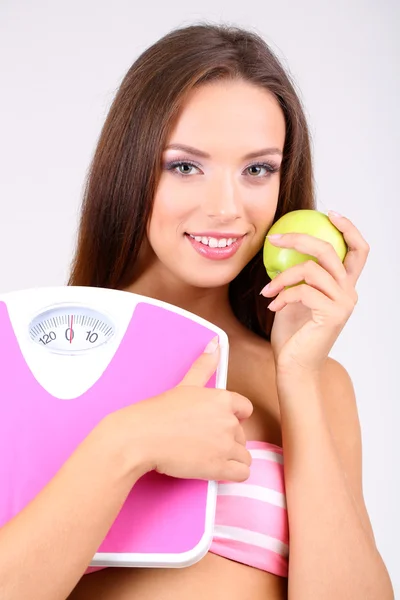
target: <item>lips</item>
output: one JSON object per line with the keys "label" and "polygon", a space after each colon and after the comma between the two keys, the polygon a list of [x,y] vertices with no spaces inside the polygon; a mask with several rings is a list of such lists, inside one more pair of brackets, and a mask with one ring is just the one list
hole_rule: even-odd
{"label": "lips", "polygon": [[237,251],[242,243],[245,236],[244,234],[204,232],[197,234],[190,234],[186,233],[185,236],[194,249],[199,254],[205,258],[212,260],[223,260],[232,257]]}
{"label": "lips", "polygon": [[201,237],[214,237],[218,239],[223,238],[237,238],[242,237],[246,234],[245,233],[241,233],[235,232],[236,233],[228,232],[219,232],[207,231],[205,232],[187,232],[189,236],[190,235],[194,237],[200,236]]}

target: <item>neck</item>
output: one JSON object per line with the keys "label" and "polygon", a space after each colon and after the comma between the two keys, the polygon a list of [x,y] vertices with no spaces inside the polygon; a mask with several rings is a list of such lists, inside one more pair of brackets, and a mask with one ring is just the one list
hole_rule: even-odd
{"label": "neck", "polygon": [[158,300],[166,302],[195,314],[200,317],[205,319],[221,328],[228,333],[235,331],[242,327],[234,314],[229,301],[229,285],[216,288],[198,288],[175,281],[165,273],[157,277],[146,271],[136,278],[134,282],[127,287],[124,291],[132,292]]}

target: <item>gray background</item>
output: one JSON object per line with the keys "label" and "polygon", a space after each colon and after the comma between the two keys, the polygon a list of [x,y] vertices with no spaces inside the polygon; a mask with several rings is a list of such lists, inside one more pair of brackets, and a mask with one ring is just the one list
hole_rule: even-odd
{"label": "gray background", "polygon": [[371,246],[370,257],[358,284],[359,303],[331,353],[348,369],[355,385],[363,434],[365,498],[380,551],[389,570],[395,589],[400,595],[400,568],[399,465],[399,340],[400,336],[399,285],[399,227],[400,213],[399,170],[399,47],[400,3],[395,0],[374,1],[348,0],[319,0],[287,1],[255,0],[251,2],[204,0],[199,4],[170,0],[156,4],[127,1],[68,0],[51,3],[43,0],[0,0],[0,293],[30,287],[65,284],[72,255],[85,175],[110,103],[125,73],[140,52],[174,27],[188,25],[203,19],[245,26],[259,32],[272,47],[296,81],[306,109],[312,135],[319,210],[335,209],[353,220]]}

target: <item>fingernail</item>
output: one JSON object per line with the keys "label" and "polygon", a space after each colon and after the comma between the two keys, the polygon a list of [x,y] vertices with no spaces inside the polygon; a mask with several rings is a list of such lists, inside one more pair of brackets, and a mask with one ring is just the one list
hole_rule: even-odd
{"label": "fingernail", "polygon": [[271,235],[267,235],[268,240],[269,239],[273,239],[272,240],[278,239],[282,237],[282,234],[273,234]]}
{"label": "fingernail", "polygon": [[263,292],[267,291],[272,287],[271,284],[272,283],[268,283],[260,292],[260,296],[261,294],[262,296]]}
{"label": "fingernail", "polygon": [[344,215],[342,215],[335,211],[331,210],[329,210],[328,213],[330,215],[334,215],[332,216],[340,218]]}
{"label": "fingernail", "polygon": [[219,345],[219,343],[218,336],[217,336],[211,340],[207,345],[204,351],[204,353],[208,353],[210,354],[214,353],[217,349]]}

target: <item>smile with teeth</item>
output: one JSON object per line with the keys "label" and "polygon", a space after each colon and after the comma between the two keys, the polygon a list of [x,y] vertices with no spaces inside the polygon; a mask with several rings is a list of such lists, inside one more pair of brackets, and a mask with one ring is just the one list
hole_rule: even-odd
{"label": "smile with teeth", "polygon": [[211,237],[207,237],[195,236],[187,234],[196,241],[201,243],[212,248],[218,248],[216,247],[223,248],[229,246],[239,238],[222,238],[218,239]]}

